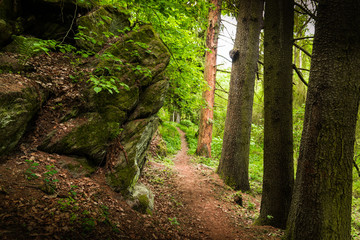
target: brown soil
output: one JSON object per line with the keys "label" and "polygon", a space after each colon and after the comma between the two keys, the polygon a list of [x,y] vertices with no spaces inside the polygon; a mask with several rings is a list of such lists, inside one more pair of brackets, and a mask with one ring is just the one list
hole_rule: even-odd
{"label": "brown soil", "polygon": [[[251,225],[259,210],[259,196],[255,194],[242,194],[243,208],[234,202],[234,191],[224,185],[211,168],[191,162],[191,157],[187,155],[186,143],[182,132],[182,149],[173,159],[175,166],[157,158],[150,158],[143,171],[140,181],[153,191],[155,198],[153,215],[140,214],[129,207],[124,196],[115,192],[106,184],[103,169],[97,166],[96,172],[89,176],[82,174],[74,175],[63,166],[74,161],[72,157],[38,151],[37,146],[46,133],[53,129],[65,131],[68,126],[62,126],[60,120],[62,116],[71,110],[71,106],[82,100],[77,91],[78,85],[69,79],[69,74],[75,74],[69,59],[61,54],[51,54],[51,56],[42,55],[29,60],[34,69],[33,73],[26,75],[31,80],[42,78],[47,79],[51,95],[46,105],[42,109],[32,128],[12,153],[0,159],[0,239],[105,239],[280,239],[282,234],[280,230],[268,227],[256,227]],[[15,83],[19,76],[12,75]]]}

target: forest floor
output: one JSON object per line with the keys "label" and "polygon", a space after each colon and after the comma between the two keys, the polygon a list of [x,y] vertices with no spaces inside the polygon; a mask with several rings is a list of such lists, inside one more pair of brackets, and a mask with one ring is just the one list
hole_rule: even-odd
{"label": "forest floor", "polygon": [[[156,159],[152,159],[147,163],[140,181],[151,189],[155,196],[155,203],[153,215],[145,215],[132,210],[121,195],[114,192],[106,185],[101,167],[91,177],[79,176],[73,176],[59,163],[68,160],[63,156],[36,151],[25,153],[20,151],[9,157],[0,166],[0,239],[133,239],[281,239],[282,231],[269,227],[252,226],[253,218],[259,210],[260,197],[253,194],[242,194],[243,207],[235,203],[234,198],[236,192],[224,185],[211,168],[193,163],[187,152],[187,145],[183,134],[180,130],[182,143],[182,148],[173,159],[174,165],[161,163]],[[53,166],[56,171],[52,179],[57,179],[56,190],[53,194],[46,193],[42,187],[44,180],[44,172],[49,172],[48,166]],[[37,177],[29,179],[29,171]]]}
{"label": "forest floor", "polygon": [[[251,225],[259,212],[260,195],[256,193],[241,193],[242,206],[234,202],[235,198],[240,203],[239,193],[224,185],[212,168],[195,163],[188,154],[184,135],[181,131],[182,148],[176,156],[164,159],[150,156],[139,181],[151,189],[155,197],[154,210],[152,215],[142,214],[131,209],[122,195],[113,191],[106,183],[103,168],[98,166],[95,172],[90,175],[72,173],[66,166],[74,162],[74,158],[62,155],[46,153],[38,150],[37,146],[48,129],[61,129],[60,118],[56,110],[60,109],[65,112],[70,108],[77,96],[78,84],[67,80],[75,70],[71,67],[70,60],[60,54],[51,54],[51,56],[43,55],[27,61],[35,67],[40,75],[27,76],[34,79],[41,78],[51,79],[53,96],[43,108],[33,125],[12,153],[0,159],[0,239],[18,240],[27,239],[133,239],[276,239],[280,239],[283,232],[275,228],[255,226]],[[15,78],[20,76],[15,74],[0,74],[0,77]],[[152,145],[156,145],[155,137]]]}

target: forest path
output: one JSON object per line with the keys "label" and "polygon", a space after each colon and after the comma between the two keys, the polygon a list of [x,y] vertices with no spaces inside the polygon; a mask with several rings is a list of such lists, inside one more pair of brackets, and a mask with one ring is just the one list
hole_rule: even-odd
{"label": "forest path", "polygon": [[[187,153],[188,149],[186,140],[185,139],[185,133],[179,129],[178,130],[181,136],[181,149],[174,158],[175,169],[178,173],[178,177],[175,182],[177,183],[179,193],[183,196],[183,202],[185,206],[193,215],[196,219],[202,222],[206,229],[206,233],[210,239],[234,239],[245,239],[240,237],[241,233],[230,220],[228,215],[221,207],[222,202],[216,199],[213,191],[214,185],[209,182],[207,177],[200,174],[190,162],[190,157]],[[215,179],[215,181],[222,181],[219,179]]]}

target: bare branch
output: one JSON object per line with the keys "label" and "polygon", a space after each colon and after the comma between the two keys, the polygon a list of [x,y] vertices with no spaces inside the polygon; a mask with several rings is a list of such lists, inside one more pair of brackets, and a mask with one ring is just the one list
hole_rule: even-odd
{"label": "bare branch", "polygon": [[295,64],[291,65],[293,66],[293,68],[302,82],[308,87],[308,84],[303,77],[302,74],[296,66]]}
{"label": "bare branch", "polygon": [[221,19],[221,22],[225,22],[232,25],[236,27],[237,25],[233,23],[223,19]]}
{"label": "bare branch", "polygon": [[226,70],[219,69],[215,70],[219,72],[227,73],[231,74],[231,72]]}
{"label": "bare branch", "polygon": [[217,81],[216,84],[217,85],[225,92],[227,92]]}
{"label": "bare branch", "polygon": [[233,62],[232,61],[225,57],[219,54],[216,54],[219,56],[223,58],[229,62]]}
{"label": "bare branch", "polygon": [[294,5],[297,6],[308,15],[315,20],[316,20],[316,16],[309,10],[300,4],[295,2],[294,1]]}
{"label": "bare branch", "polygon": [[307,39],[312,39],[315,37],[311,36],[306,36],[308,37],[302,37],[293,39],[293,41],[295,41]]}
{"label": "bare branch", "polygon": [[225,98],[215,92],[215,96],[216,95],[220,98],[227,101],[228,99]]}
{"label": "bare branch", "polygon": [[311,58],[312,56],[309,52],[297,44],[295,43],[293,43],[294,46],[299,49]]}

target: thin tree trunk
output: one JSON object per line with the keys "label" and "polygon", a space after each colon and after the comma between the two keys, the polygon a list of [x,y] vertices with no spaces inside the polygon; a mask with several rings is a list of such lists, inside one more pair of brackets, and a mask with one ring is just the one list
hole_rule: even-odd
{"label": "thin tree trunk", "polygon": [[286,239],[310,239],[314,240],[335,239],[344,240],[351,239],[351,213],[353,156],[356,120],[360,95],[360,73],[359,69],[360,63],[360,1],[346,0],[321,0],[319,1],[309,85],[305,111],[304,129],[302,135],[295,188],[287,226]]}
{"label": "thin tree trunk", "polygon": [[260,215],[257,221],[258,225],[269,225],[280,228],[285,228],[288,214],[290,207],[294,179],[293,158],[292,110],[292,55],[293,33],[293,21],[294,17],[293,6],[293,1],[285,0],[267,0],[265,6],[264,48],[264,108],[265,112],[264,119],[264,168],[262,197]]}
{"label": "thin tree trunk", "polygon": [[250,137],[254,91],[255,79],[259,50],[259,38],[262,22],[263,4],[263,0],[239,0],[238,5],[239,11],[237,21],[237,28],[234,48],[230,53],[232,60],[232,65],[230,86],[226,119],[225,124],[222,153],[218,169],[219,174],[227,184],[237,189],[245,191],[250,189],[248,175],[249,157]]}
{"label": "thin tree trunk", "polygon": [[196,154],[207,157],[211,157],[211,143],[212,139],[213,119],[214,95],[215,91],[216,73],[216,61],[218,41],[219,30],[220,26],[221,14],[221,6],[222,0],[212,0],[211,2],[215,8],[210,8],[209,12],[207,33],[206,42],[206,48],[210,49],[205,54],[205,61],[204,78],[208,85],[209,89],[203,92],[203,98],[206,104],[201,110],[199,132],[198,143],[197,147]]}

